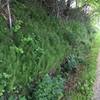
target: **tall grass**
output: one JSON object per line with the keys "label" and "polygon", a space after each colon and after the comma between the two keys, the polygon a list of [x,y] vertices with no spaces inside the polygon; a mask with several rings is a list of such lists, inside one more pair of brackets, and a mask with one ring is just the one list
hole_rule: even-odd
{"label": "tall grass", "polygon": [[80,74],[80,78],[77,85],[75,90],[72,91],[68,94],[66,94],[70,96],[72,100],[91,100],[93,95],[93,85],[96,77],[94,76],[96,76],[96,72],[97,58],[100,48],[100,33],[96,33],[94,41],[92,43],[92,47],[90,52],[86,60],[88,61],[86,61],[87,63],[85,67],[84,65],[84,69],[81,75]]}
{"label": "tall grass", "polygon": [[71,54],[71,53],[75,53],[78,55],[83,57],[84,53],[84,52],[88,51],[84,49],[89,45],[90,41],[89,42],[90,37],[87,35],[88,31],[85,26],[85,25],[75,21],[70,21],[64,22],[61,20],[51,16],[48,16],[45,10],[44,10],[38,5],[36,5],[30,2],[23,4],[17,2],[12,4],[12,11],[16,18],[15,22],[13,26],[13,31],[14,35],[12,36],[13,40],[13,42],[9,40],[8,42],[9,31],[6,25],[4,20],[0,17],[0,21],[2,22],[2,26],[0,23],[0,73],[0,90],[1,96],[5,89],[9,91],[18,90],[16,89],[21,89],[27,85],[27,83],[31,82],[32,80],[36,80],[40,77],[49,72],[50,69],[53,68],[60,70],[60,65],[65,57]]}

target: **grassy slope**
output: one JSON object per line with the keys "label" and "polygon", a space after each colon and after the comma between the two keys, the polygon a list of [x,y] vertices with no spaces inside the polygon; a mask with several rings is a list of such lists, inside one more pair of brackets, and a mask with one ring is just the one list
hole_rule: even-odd
{"label": "grassy slope", "polygon": [[97,33],[95,37],[95,39],[92,44],[92,47],[87,59],[87,64],[84,69],[84,71],[83,71],[81,76],[79,77],[81,78],[78,83],[77,86],[78,88],[74,91],[69,94],[72,99],[73,100],[90,100],[91,97],[92,99],[93,93],[93,86],[95,78],[96,73],[96,69],[97,59],[98,53],[100,49],[100,33]]}
{"label": "grassy slope", "polygon": [[0,73],[1,77],[0,78],[1,80],[0,85],[0,89],[1,95],[4,88],[5,87],[9,90],[13,90],[13,89],[24,85],[25,87],[27,83],[38,77],[36,76],[40,77],[46,73],[48,73],[51,68],[57,68],[59,71],[60,67],[59,66],[66,54],[67,53],[69,52],[69,46],[67,41],[66,39],[65,41],[63,36],[66,29],[62,30],[63,28],[62,24],[55,18],[48,17],[46,13],[43,9],[40,8],[40,6],[33,4],[29,3],[31,4],[26,3],[25,5],[20,3],[14,3],[12,6],[12,11],[13,13],[16,17],[16,21],[14,27],[14,37],[13,35],[14,42],[9,41],[8,38],[9,32],[7,28],[6,24],[2,17],[0,17],[1,18],[0,21],[2,22],[2,26],[0,23],[0,42],[1,40],[0,47],[0,69],[1,67]]}
{"label": "grassy slope", "polygon": [[[65,22],[65,23],[53,17],[47,15],[45,11],[39,6],[36,4],[31,3],[26,1],[28,3],[22,4],[17,2],[12,5],[12,11],[15,16],[16,16],[16,20],[14,24],[14,38],[13,36],[14,42],[10,42],[8,39],[9,32],[6,25],[5,21],[0,17],[0,21],[2,22],[2,26],[0,23],[0,42],[1,40],[0,47],[0,69],[1,67],[0,73],[1,77],[0,78],[1,79],[0,86],[0,92],[4,91],[4,87],[10,91],[18,87],[22,88],[27,85],[26,84],[34,79],[37,79],[37,77],[40,77],[46,73],[48,73],[51,68],[55,68],[60,69],[60,65],[65,56],[75,53],[81,55],[79,56],[84,57],[83,52],[87,52],[87,50],[84,50],[84,45],[80,43],[82,42],[88,44],[89,44],[89,37],[87,33],[88,33],[85,25],[84,24],[74,20]],[[75,45],[77,49],[73,50],[71,46],[68,44],[73,44],[76,43]]]}

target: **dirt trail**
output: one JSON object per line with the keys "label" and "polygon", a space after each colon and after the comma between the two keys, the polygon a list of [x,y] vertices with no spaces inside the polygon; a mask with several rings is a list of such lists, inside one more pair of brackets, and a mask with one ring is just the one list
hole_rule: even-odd
{"label": "dirt trail", "polygon": [[97,67],[96,74],[96,78],[93,90],[94,90],[94,95],[93,100],[100,100],[100,51],[98,56],[97,63]]}

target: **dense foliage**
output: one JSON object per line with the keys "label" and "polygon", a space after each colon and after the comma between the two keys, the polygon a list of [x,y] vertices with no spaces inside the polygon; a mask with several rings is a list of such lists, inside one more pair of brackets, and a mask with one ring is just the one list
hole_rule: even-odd
{"label": "dense foliage", "polygon": [[43,82],[40,82],[36,89],[36,93],[35,94],[36,100],[58,100],[62,98],[64,90],[64,79],[61,78],[61,76],[57,76],[56,78],[51,78],[48,74],[46,75],[45,75],[42,81]]}
{"label": "dense foliage", "polygon": [[[0,24],[0,94],[1,98],[8,98],[12,100],[16,98],[21,98],[18,100],[24,100],[29,97],[28,95],[30,91],[31,91],[32,96],[36,95],[35,96],[36,100],[54,100],[61,99],[63,95],[64,91],[64,79],[61,76],[54,76],[52,79],[52,74],[61,74],[62,69],[64,73],[68,73],[70,71],[76,70],[77,73],[77,67],[81,64],[85,64],[86,55],[89,53],[91,47],[91,43],[94,37],[94,31],[92,28],[91,24],[91,20],[88,15],[86,15],[82,12],[82,8],[81,7],[77,9],[72,9],[68,10],[68,12],[67,16],[62,17],[64,16],[59,17],[53,16],[50,12],[48,16],[48,14],[51,10],[46,8],[42,5],[38,2],[30,0],[31,1],[16,0],[12,0],[11,5],[12,16],[13,24],[12,28],[9,31],[9,28],[7,24],[7,20],[4,19],[9,18],[3,14],[3,16],[0,16],[0,22],[3,24]],[[34,81],[36,82],[35,91],[28,90],[27,87],[31,88],[30,83]],[[52,73],[50,77],[48,73]],[[30,96],[31,99],[28,100],[34,99],[31,97]],[[32,87],[34,84],[33,82]]]}

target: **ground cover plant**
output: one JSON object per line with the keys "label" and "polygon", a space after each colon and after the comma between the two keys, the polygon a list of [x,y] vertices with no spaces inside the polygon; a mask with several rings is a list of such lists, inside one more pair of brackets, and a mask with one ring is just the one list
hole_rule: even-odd
{"label": "ground cover plant", "polygon": [[[11,3],[12,8],[11,9],[14,22],[13,21],[12,33],[9,29],[5,20],[4,16],[0,16],[0,29],[0,93],[1,99],[5,99],[4,98],[12,100],[19,98],[17,99],[22,100],[33,100],[35,93],[36,99],[37,100],[55,100],[59,100],[63,98],[64,94],[64,87],[65,79],[68,80],[66,76],[70,72],[76,73],[78,70],[79,65],[82,64],[82,65],[86,64],[86,56],[89,52],[91,47],[91,42],[94,36],[94,32],[93,28],[91,31],[91,27],[92,28],[89,17],[86,21],[81,20],[81,17],[79,21],[76,15],[75,19],[71,18],[67,20],[59,18],[55,17],[57,16],[48,15],[48,13],[38,2],[30,1],[31,2],[25,1],[25,2],[22,0],[22,2],[16,0]],[[82,14],[80,8],[79,10],[75,10],[75,11],[80,13],[80,15]],[[78,90],[80,91],[81,87],[79,82],[78,86],[80,86]],[[86,19],[84,18],[84,15],[82,19]],[[56,76],[54,75],[57,74]],[[41,94],[44,93],[46,94]]]}

